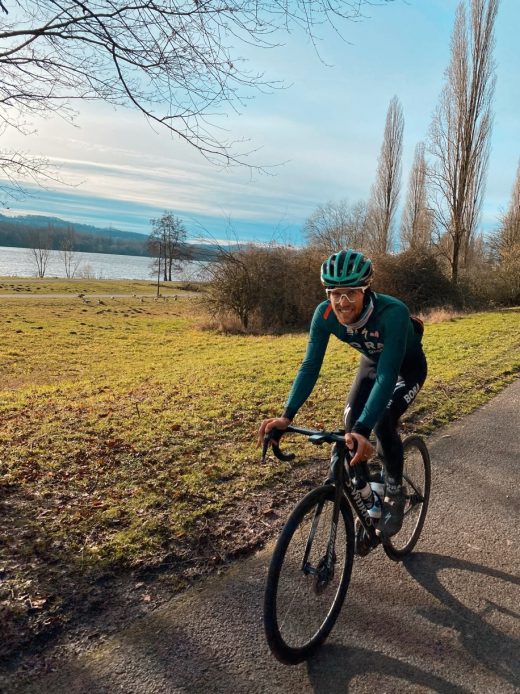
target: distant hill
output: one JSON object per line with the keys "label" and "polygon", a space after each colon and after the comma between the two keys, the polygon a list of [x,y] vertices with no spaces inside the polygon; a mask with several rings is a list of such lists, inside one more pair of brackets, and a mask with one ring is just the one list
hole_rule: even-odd
{"label": "distant hill", "polygon": [[[113,228],[99,228],[94,226],[69,222],[59,218],[34,215],[24,215],[13,217],[0,215],[0,246],[28,248],[32,247],[35,232],[40,232],[48,235],[51,250],[59,250],[66,235],[72,230],[75,234],[75,250],[79,252],[87,252],[142,256],[148,256],[146,245],[147,236],[136,232],[125,231]],[[194,260],[210,261],[214,258],[218,250],[218,246],[210,244],[188,244]]]}

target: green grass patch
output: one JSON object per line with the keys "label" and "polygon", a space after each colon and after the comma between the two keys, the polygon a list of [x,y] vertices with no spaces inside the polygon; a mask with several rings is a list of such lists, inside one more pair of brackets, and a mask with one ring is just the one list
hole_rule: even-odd
{"label": "green grass patch", "polygon": [[[114,280],[76,278],[72,279],[56,278],[28,278],[0,277],[0,296],[10,294],[40,296],[48,294],[74,294],[83,293],[89,295],[124,294],[155,295],[157,290],[157,282],[153,280],[130,280],[126,279]],[[164,295],[187,288],[196,290],[204,287],[197,283],[173,282],[160,282],[160,292]]]}
{"label": "green grass patch", "polygon": [[[20,499],[17,515],[14,511],[0,529],[0,567],[29,571],[35,555],[44,563],[66,562],[71,571],[158,564],[199,527],[201,519],[213,519],[239,499],[245,500],[290,472],[286,466],[273,461],[262,466],[253,440],[261,418],[280,412],[305,349],[307,335],[265,336],[227,336],[196,328],[206,320],[199,297],[189,295],[168,302],[146,297],[109,298],[85,304],[80,298],[1,299],[0,492],[3,488],[5,499]],[[415,406],[405,418],[405,425],[424,434],[472,411],[517,377],[520,363],[519,312],[513,310],[471,315],[426,327],[424,342],[429,364],[429,378]],[[336,427],[340,424],[345,396],[358,364],[357,352],[332,339],[318,385],[297,418],[299,423],[319,427]],[[300,448],[302,458],[311,449]]]}

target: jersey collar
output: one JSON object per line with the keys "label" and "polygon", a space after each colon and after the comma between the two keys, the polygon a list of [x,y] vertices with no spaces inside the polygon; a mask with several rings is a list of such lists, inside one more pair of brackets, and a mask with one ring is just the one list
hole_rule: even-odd
{"label": "jersey collar", "polygon": [[365,326],[372,313],[374,309],[374,305],[372,296],[370,296],[369,300],[361,315],[359,319],[356,323],[349,324],[346,326],[348,332],[353,332]]}

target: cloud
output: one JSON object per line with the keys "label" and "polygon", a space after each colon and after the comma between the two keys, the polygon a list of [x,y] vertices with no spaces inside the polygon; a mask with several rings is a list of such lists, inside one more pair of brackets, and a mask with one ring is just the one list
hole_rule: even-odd
{"label": "cloud", "polygon": [[[323,143],[324,135],[316,139],[314,129],[305,123],[294,123],[281,116],[252,120],[249,127],[261,138],[261,131],[275,133],[263,153],[263,158],[269,161],[279,160],[285,133],[290,133],[295,145],[286,144],[286,151],[297,150],[297,142],[306,141],[309,145],[298,151],[294,158],[263,173],[253,169],[219,168],[210,166],[186,146],[157,149],[158,136],[151,131],[138,138],[139,128],[136,117],[125,114],[124,140],[88,146],[93,129],[107,134],[108,125],[103,125],[99,115],[79,139],[75,128],[70,130],[75,137],[65,137],[62,128],[59,135],[52,133],[52,127],[46,123],[44,152],[60,170],[63,179],[75,185],[86,195],[173,209],[182,214],[213,216],[230,215],[239,220],[276,223],[282,218],[301,224],[318,203],[330,198],[346,197],[346,168],[357,171],[359,181],[365,160],[360,148],[348,153],[333,153],[332,142]],[[53,186],[54,190],[66,191],[67,187]],[[128,142],[138,143],[135,148],[128,147]],[[363,191],[356,191],[357,198]],[[325,158],[323,151],[330,152]]]}
{"label": "cloud", "polygon": [[[255,150],[250,162],[267,166],[265,174],[255,169],[214,167],[178,138],[148,126],[137,113],[102,104],[84,103],[74,126],[57,119],[38,121],[36,135],[24,137],[15,132],[10,134],[10,147],[48,156],[60,168],[63,178],[77,187],[56,186],[49,192],[33,190],[32,209],[80,220],[91,219],[147,232],[150,217],[171,208],[194,227],[206,225],[225,233],[229,217],[245,236],[269,239],[275,233],[297,237],[306,218],[322,202],[346,198],[352,202],[367,198],[374,178],[389,99],[396,93],[403,104],[405,119],[402,200],[417,140],[425,139],[449,57],[449,41],[455,8],[452,0],[432,0],[427,3],[390,3],[369,8],[373,18],[361,23],[346,23],[343,28],[348,44],[323,26],[319,28],[323,39],[318,45],[323,62],[307,39],[297,32],[284,38],[286,45],[269,50],[249,50],[250,63],[273,79],[283,78],[290,87],[259,95],[242,106],[240,114],[230,113],[213,118],[223,137],[236,137],[245,150]],[[511,144],[518,141],[518,110],[520,54],[517,49],[518,2],[501,5],[497,23],[498,78],[495,127],[488,180],[485,215],[488,220],[496,209],[507,205],[519,155]]]}

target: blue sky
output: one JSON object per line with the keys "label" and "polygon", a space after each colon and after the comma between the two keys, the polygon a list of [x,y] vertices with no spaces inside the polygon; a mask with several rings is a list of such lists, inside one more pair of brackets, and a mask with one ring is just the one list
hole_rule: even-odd
{"label": "blue sky", "polygon": [[[426,137],[449,59],[449,44],[457,2],[453,0],[396,0],[390,4],[370,6],[366,20],[341,26],[345,42],[331,31],[323,32],[318,53],[301,33],[288,36],[282,48],[249,52],[250,66],[274,80],[284,79],[287,88],[249,100],[239,115],[231,111],[218,121],[236,139],[246,139],[245,148],[257,150],[250,161],[273,167],[263,174],[244,168],[222,169],[211,165],[193,149],[164,132],[153,130],[137,113],[100,104],[82,104],[74,126],[55,118],[36,123],[36,134],[24,137],[12,132],[2,145],[50,157],[70,186],[54,185],[45,190],[31,188],[31,196],[10,205],[10,214],[47,214],[78,222],[148,233],[151,219],[169,208],[184,220],[191,239],[209,235],[215,238],[300,243],[304,221],[320,204],[330,200],[367,200],[374,177],[388,103],[395,93],[400,99],[405,116],[402,203],[416,143]],[[520,24],[520,1],[501,0],[496,28],[497,85],[494,106],[494,127],[482,223],[485,229],[492,228],[508,203],[520,154],[520,54],[517,37]]]}

